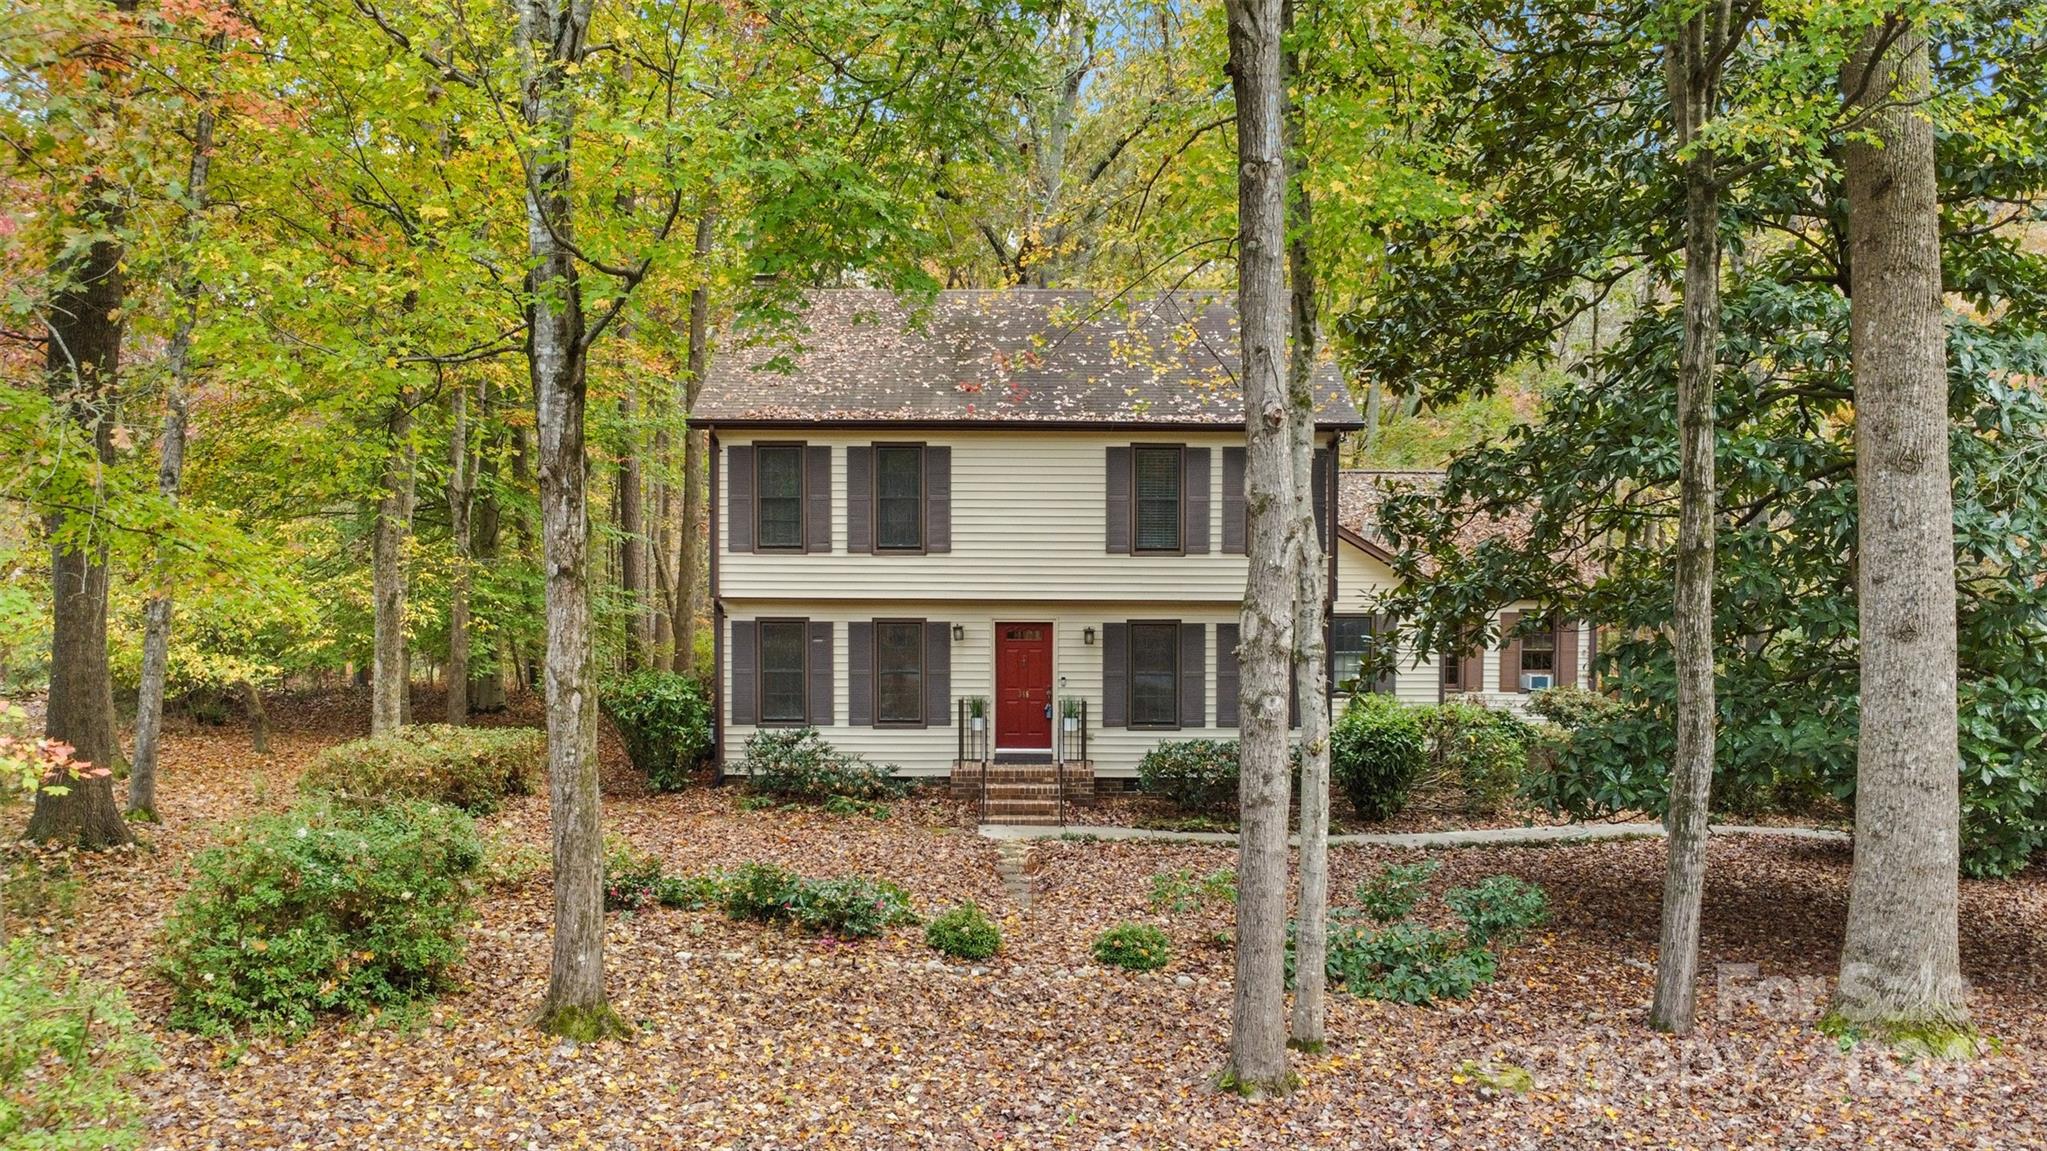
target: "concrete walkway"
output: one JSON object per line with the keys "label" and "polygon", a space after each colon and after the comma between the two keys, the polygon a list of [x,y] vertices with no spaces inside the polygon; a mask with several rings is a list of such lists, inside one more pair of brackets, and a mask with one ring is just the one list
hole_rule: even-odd
{"label": "concrete walkway", "polygon": [[[1328,837],[1332,845],[1369,845],[1412,848],[1449,848],[1473,846],[1546,845],[1662,837],[1665,833],[1662,823],[1600,823],[1459,830],[1415,833],[1342,834]],[[982,824],[978,834],[996,841],[1083,838],[1233,845],[1237,840],[1235,832],[1186,832],[1111,826],[1070,825],[1059,827]],[[1851,839],[1846,832],[1819,828],[1736,825],[1715,825],[1710,828],[1713,835],[1754,835],[1846,843]]]}

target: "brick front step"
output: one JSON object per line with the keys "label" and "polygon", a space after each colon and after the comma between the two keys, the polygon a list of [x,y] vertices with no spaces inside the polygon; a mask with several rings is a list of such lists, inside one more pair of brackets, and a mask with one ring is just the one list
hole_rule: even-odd
{"label": "brick front step", "polygon": [[987,764],[977,761],[955,762],[949,782],[954,797],[985,805],[980,817],[985,822],[1020,823],[1035,826],[1055,826],[1061,824],[1060,801],[1062,795],[1069,804],[1091,804],[1096,791],[1091,762],[1070,762],[1062,765],[1048,764]]}

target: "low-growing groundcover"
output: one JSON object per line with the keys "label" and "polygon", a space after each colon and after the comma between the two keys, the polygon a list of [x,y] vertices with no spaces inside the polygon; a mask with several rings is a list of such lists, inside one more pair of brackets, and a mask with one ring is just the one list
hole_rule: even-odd
{"label": "low-growing groundcover", "polygon": [[1110,927],[1094,941],[1092,955],[1100,963],[1133,971],[1152,971],[1165,967],[1171,958],[1170,940],[1162,929],[1148,923],[1123,922]]}
{"label": "low-growing groundcover", "polygon": [[1441,903],[1460,920],[1460,931],[1412,919],[1440,865],[1431,860],[1415,864],[1389,866],[1357,887],[1358,907],[1334,909],[1328,938],[1326,970],[1331,983],[1362,997],[1426,1006],[1440,999],[1461,999],[1496,976],[1501,952],[1548,918],[1547,900],[1541,889],[1512,876],[1494,875],[1471,887],[1447,890]]}
{"label": "low-growing groundcover", "polygon": [[658,859],[616,842],[607,851],[605,885],[606,910],[636,911],[650,904],[692,910],[716,907],[733,920],[788,924],[804,931],[847,939],[878,936],[889,927],[918,923],[909,894],[895,883],[858,876],[814,880],[769,863],[747,863],[730,870],[715,870],[696,876],[666,875]]}
{"label": "low-growing groundcover", "polygon": [[329,793],[375,804],[392,799],[422,799],[455,806],[477,816],[497,812],[506,797],[533,793],[545,771],[546,733],[533,728],[475,728],[433,724],[406,726],[389,735],[352,741],[322,751],[308,763],[298,783],[305,794]]}
{"label": "low-growing groundcover", "polygon": [[315,798],[280,814],[255,817],[192,859],[193,882],[164,928],[160,970],[173,986],[172,1025],[214,1035],[246,1028],[290,1034],[306,1031],[323,1012],[363,1014],[417,1002],[451,987],[461,961],[484,849],[469,817],[451,807],[415,801],[396,801],[374,808]]}
{"label": "low-growing groundcover", "polygon": [[33,939],[17,939],[0,948],[0,1150],[79,1151],[135,1147],[142,1137],[143,1107],[132,1091],[134,1080],[159,1065],[152,1046],[120,992],[77,974],[75,970],[44,955]]}

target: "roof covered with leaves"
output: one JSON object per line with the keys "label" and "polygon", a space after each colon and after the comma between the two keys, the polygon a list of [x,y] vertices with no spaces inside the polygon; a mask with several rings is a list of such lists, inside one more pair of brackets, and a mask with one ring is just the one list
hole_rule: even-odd
{"label": "roof covered with leaves", "polygon": [[[900,297],[882,290],[820,290],[807,293],[796,322],[788,331],[729,341],[714,358],[691,418],[709,425],[833,423],[1229,426],[1244,423],[1236,314],[1227,296],[1179,291],[1136,299],[1102,296],[1088,291],[1012,289],[996,291],[942,291],[931,297]],[[1316,373],[1318,425],[1337,430],[1362,425],[1335,367],[1324,363]]]}

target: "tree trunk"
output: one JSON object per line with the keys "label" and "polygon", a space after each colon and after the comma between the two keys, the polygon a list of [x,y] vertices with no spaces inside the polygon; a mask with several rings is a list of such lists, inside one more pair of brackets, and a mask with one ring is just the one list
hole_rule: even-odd
{"label": "tree trunk", "polygon": [[464,726],[469,719],[470,649],[469,603],[471,574],[471,501],[474,477],[469,463],[467,393],[459,385],[450,392],[450,470],[447,488],[454,567],[449,606],[448,668],[446,678],[445,719],[449,725]]}
{"label": "tree trunk", "polygon": [[[169,586],[157,587],[145,606],[145,630],[135,732],[135,755],[130,775],[126,811],[128,818],[156,822],[155,791],[174,604]],[[190,387],[190,350],[197,323],[200,281],[187,255],[174,274],[181,311],[167,349],[168,376],[158,475],[158,490],[167,503],[175,505],[179,496],[185,451]],[[196,119],[187,185],[186,243],[195,247],[199,241],[201,217],[205,209],[215,120],[211,107],[202,105]],[[224,42],[218,35],[214,41],[216,51]]]}
{"label": "tree trunk", "polygon": [[[1719,189],[1712,150],[1700,147],[1681,160],[1686,191],[1683,335],[1677,384],[1677,416],[1680,453],[1680,520],[1675,573],[1673,635],[1676,688],[1676,747],[1671,776],[1666,873],[1656,985],[1650,1016],[1651,1027],[1674,1034],[1689,1034],[1694,1022],[1701,914],[1706,875],[1708,823],[1715,742],[1715,669],[1713,612],[1715,472],[1715,417],[1713,396],[1720,323]],[[1666,51],[1665,65],[1679,148],[1692,147],[1717,111],[1720,48],[1726,33],[1710,9],[1689,16]]]}
{"label": "tree trunk", "polygon": [[636,670],[647,665],[646,598],[647,580],[645,574],[646,544],[643,519],[643,473],[636,431],[635,406],[630,396],[621,396],[619,403],[619,415],[627,443],[620,459],[617,476],[619,528],[621,533],[619,575],[620,586],[626,602],[624,660],[626,670]]}
{"label": "tree trunk", "polygon": [[1232,1033],[1224,1086],[1251,1095],[1284,1092],[1290,1085],[1285,1042],[1284,954],[1287,885],[1289,672],[1292,663],[1295,583],[1288,559],[1293,492],[1285,371],[1288,316],[1284,274],[1286,185],[1282,138],[1281,13],[1279,0],[1229,0],[1230,72],[1236,96],[1239,169],[1239,306],[1247,445],[1246,460],[1248,575],[1240,621],[1240,842]]}
{"label": "tree trunk", "polygon": [[[1325,621],[1328,586],[1326,559],[1314,510],[1315,399],[1313,379],[1319,344],[1317,288],[1309,244],[1312,204],[1305,177],[1307,150],[1299,98],[1289,92],[1283,126],[1288,167],[1287,263],[1290,274],[1290,323],[1293,345],[1288,365],[1287,397],[1293,494],[1291,535],[1294,572],[1293,665],[1301,718],[1299,896],[1296,937],[1295,987],[1289,1038],[1295,1048],[1314,1051],[1324,1047],[1328,887],[1328,835],[1330,812],[1330,714],[1328,704]],[[1283,62],[1283,86],[1304,73],[1298,47],[1288,46]],[[1295,7],[1294,0],[1283,0],[1283,40],[1292,41]]]}
{"label": "tree trunk", "polygon": [[[61,255],[49,270],[54,287],[47,315],[46,381],[54,400],[89,436],[103,470],[114,463],[113,433],[118,417],[118,380],[125,300],[124,246],[118,237],[127,219],[119,193],[94,175],[83,193],[80,224],[100,236],[82,251]],[[52,658],[45,724],[47,737],[72,745],[77,759],[116,773],[124,764],[114,717],[107,654],[108,567],[106,547],[88,511],[53,511],[45,520],[52,546]],[[32,839],[95,849],[133,842],[114,797],[111,774],[70,780],[63,795],[38,790],[26,835]]]}
{"label": "tree trunk", "polygon": [[271,751],[268,718],[258,689],[252,681],[245,679],[236,684],[242,695],[246,714],[250,727],[252,748],[257,754],[268,755]]}
{"label": "tree trunk", "polygon": [[1864,111],[1874,142],[1852,136],[1844,149],[1850,242],[1851,338],[1855,394],[1861,697],[1854,864],[1835,1010],[1844,1020],[1890,1033],[1967,1027],[1968,1012],[1958,959],[1959,836],[1956,597],[1945,340],[1933,131],[1922,106],[1930,91],[1929,48],[1912,26],[1881,50],[1890,21],[1869,33],[1841,76],[1850,111]]}
{"label": "tree trunk", "polygon": [[[707,600],[708,549],[705,541],[708,433],[690,423],[685,438],[678,608],[671,617],[675,648],[675,670],[686,673],[695,672],[696,621]],[[685,393],[685,408],[693,412],[708,364],[708,319],[709,297],[708,270],[704,266],[711,252],[716,226],[715,214],[707,211],[697,222],[694,244],[698,281],[691,294]]]}
{"label": "tree trunk", "polygon": [[409,389],[399,389],[385,427],[389,440],[373,534],[373,635],[371,736],[386,735],[405,723],[409,689],[405,633],[407,582],[405,567],[406,542],[410,534],[415,492],[416,449],[412,441],[412,396]]}
{"label": "tree trunk", "polygon": [[597,704],[592,686],[585,427],[587,345],[578,274],[572,250],[571,151],[575,128],[575,100],[569,73],[584,54],[589,10],[584,0],[521,0],[516,40],[524,75],[521,111],[526,127],[539,142],[530,155],[526,200],[529,249],[529,367],[536,402],[546,610],[546,720],[549,750],[549,808],[552,827],[554,931],[549,983],[538,1021],[544,1030],[578,1039],[594,1039],[624,1029],[608,1004],[604,984],[603,856],[596,737]]}

